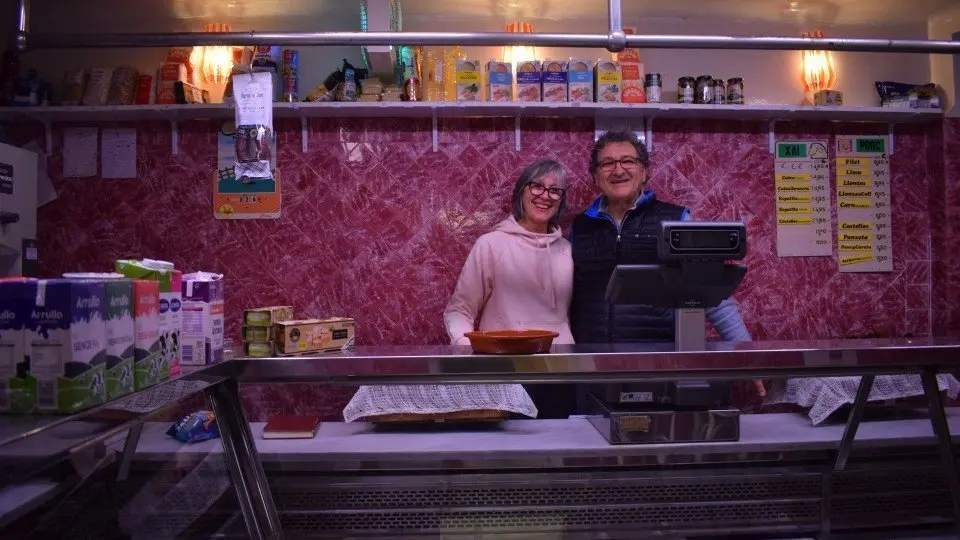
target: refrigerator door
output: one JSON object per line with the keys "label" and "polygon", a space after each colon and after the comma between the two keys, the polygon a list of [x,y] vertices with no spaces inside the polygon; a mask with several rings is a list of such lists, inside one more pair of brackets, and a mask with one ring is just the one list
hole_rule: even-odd
{"label": "refrigerator door", "polygon": [[36,230],[37,187],[38,154],[5,144],[0,144],[0,277],[35,276],[37,261]]}

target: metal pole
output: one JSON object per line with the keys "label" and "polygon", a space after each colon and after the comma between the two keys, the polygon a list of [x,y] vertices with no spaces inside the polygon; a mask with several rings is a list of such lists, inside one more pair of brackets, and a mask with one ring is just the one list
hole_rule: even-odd
{"label": "metal pole", "polygon": [[841,441],[840,447],[834,469],[836,471],[842,471],[845,467],[848,458],[861,420],[864,408],[868,400],[875,379],[875,375],[866,375],[861,378],[855,399],[848,417],[848,420]]}
{"label": "metal pole", "polygon": [[955,528],[960,532],[960,475],[954,454],[950,430],[941,398],[936,372],[932,370],[926,370],[921,375],[924,391],[928,400],[929,413],[933,431],[936,437],[943,468],[950,491]]}
{"label": "metal pole", "polygon": [[252,539],[283,539],[283,533],[273,500],[254,444],[252,435],[242,409],[236,379],[228,379],[207,389],[207,394],[217,418],[217,422],[224,448],[226,460],[249,535]]}
{"label": "metal pole", "polygon": [[626,47],[626,35],[623,31],[622,26],[622,17],[621,4],[620,0],[609,0],[608,6],[609,18],[609,42],[607,47],[610,51],[614,52],[623,51]]}
{"label": "metal pole", "polygon": [[[601,48],[609,48],[618,44],[609,35],[599,34],[479,33],[405,32],[391,32],[265,33],[239,33],[73,34],[30,34],[30,49],[77,48],[161,47],[200,45],[253,45],[267,43],[283,46],[420,45],[503,46],[514,45]],[[637,48],[792,50],[818,50],[947,54],[960,54],[960,42],[940,40],[893,40],[883,39],[714,36],[649,35],[625,35],[625,46]]]}

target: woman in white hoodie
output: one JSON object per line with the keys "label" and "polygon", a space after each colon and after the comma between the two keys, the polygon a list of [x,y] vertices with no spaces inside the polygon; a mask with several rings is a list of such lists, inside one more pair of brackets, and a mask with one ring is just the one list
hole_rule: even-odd
{"label": "woman in white hoodie", "polygon": [[543,160],[532,164],[523,171],[515,185],[512,197],[512,214],[476,241],[464,265],[455,290],[444,312],[444,320],[452,345],[470,344],[464,334],[469,331],[536,329],[553,330],[560,334],[555,344],[572,344],[573,340],[568,321],[568,311],[572,294],[573,266],[570,244],[562,235],[558,222],[565,207],[566,179],[561,165],[554,160]]}

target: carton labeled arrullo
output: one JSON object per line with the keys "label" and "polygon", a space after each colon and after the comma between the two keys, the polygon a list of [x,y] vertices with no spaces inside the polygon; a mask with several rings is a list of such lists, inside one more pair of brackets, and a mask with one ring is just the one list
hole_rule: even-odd
{"label": "carton labeled arrullo", "polygon": [[36,280],[22,279],[0,279],[0,296],[3,300],[0,304],[0,412],[9,412],[17,414],[24,414],[34,412],[36,405],[36,380],[29,374],[28,367],[29,360],[25,351],[25,328],[36,298]]}

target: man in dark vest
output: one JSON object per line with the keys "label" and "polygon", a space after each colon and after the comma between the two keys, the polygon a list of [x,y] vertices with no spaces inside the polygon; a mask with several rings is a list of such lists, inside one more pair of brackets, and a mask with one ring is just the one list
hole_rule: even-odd
{"label": "man in dark vest", "polygon": [[[691,214],[686,208],[658,200],[653,191],[648,188],[649,158],[646,148],[632,132],[607,132],[596,141],[591,157],[590,170],[602,194],[586,211],[575,218],[570,235],[574,262],[574,280],[570,319],[574,339],[577,344],[674,342],[674,310],[640,305],[611,305],[605,299],[606,286],[616,265],[623,264],[658,264],[657,243],[661,221],[690,220]],[[708,318],[725,341],[749,341],[750,337],[736,303],[728,298],[717,307],[706,310]]]}

